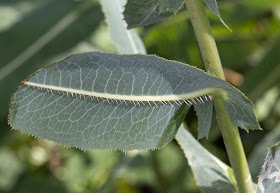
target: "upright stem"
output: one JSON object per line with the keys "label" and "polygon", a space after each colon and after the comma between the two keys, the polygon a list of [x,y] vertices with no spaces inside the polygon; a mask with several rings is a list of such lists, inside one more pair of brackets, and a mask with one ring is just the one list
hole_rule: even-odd
{"label": "upright stem", "polygon": [[[232,166],[237,183],[238,189],[240,193],[253,193],[254,189],[252,181],[251,176],[241,140],[238,128],[234,126],[226,110],[223,97],[219,95],[214,97],[214,104],[218,121],[231,165]],[[205,11],[204,5],[202,0],[185,0],[188,12],[190,16],[191,20],[198,42],[205,66],[208,72],[215,75],[221,79],[225,79],[219,55],[216,44],[214,39],[209,21]]]}

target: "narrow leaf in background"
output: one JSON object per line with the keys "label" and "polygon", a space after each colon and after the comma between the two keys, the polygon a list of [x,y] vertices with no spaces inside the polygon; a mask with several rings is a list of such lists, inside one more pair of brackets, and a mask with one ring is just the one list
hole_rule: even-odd
{"label": "narrow leaf in background", "polygon": [[46,61],[51,59],[51,58],[69,50],[90,36],[98,27],[100,23],[104,18],[100,6],[97,1],[86,1],[78,2],[67,0],[55,1],[57,0],[51,0],[42,6],[36,9],[16,23],[6,31],[2,32],[0,36],[0,50],[2,50],[0,56],[0,80],[0,86],[1,90],[0,95],[0,110],[1,108],[0,117],[7,117],[10,97],[20,82],[30,74],[46,65]]}
{"label": "narrow leaf in background", "polygon": [[232,169],[226,165],[217,158],[211,154],[186,130],[182,124],[179,129],[175,137],[184,152],[185,155],[188,160],[189,165],[190,165],[194,174],[196,181],[200,188],[202,193],[237,193],[236,186],[236,182],[234,181],[234,177]]}
{"label": "narrow leaf in background", "polygon": [[124,6],[126,2],[125,0],[102,0],[101,2],[105,16],[109,25],[112,40],[118,49],[120,53],[125,54],[146,54],[146,50],[144,45],[142,41],[134,29],[130,29],[130,30],[127,29],[127,25],[124,19],[123,13],[124,9]]}

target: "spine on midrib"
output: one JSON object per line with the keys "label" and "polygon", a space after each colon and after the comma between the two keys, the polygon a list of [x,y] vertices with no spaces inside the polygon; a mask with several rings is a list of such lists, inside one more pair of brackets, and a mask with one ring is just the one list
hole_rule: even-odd
{"label": "spine on midrib", "polygon": [[137,101],[141,102],[141,101],[145,102],[154,101],[162,102],[177,101],[191,100],[195,103],[194,99],[197,99],[198,102],[204,102],[204,100],[209,100],[206,98],[212,99],[210,93],[213,92],[211,89],[204,89],[204,90],[191,93],[176,95],[158,95],[160,96],[143,95],[139,96],[135,95],[120,95],[116,94],[102,93],[91,91],[80,90],[76,89],[61,87],[50,85],[41,84],[28,81],[24,82],[22,82],[28,86],[36,87],[39,89],[46,89],[51,91],[64,92],[68,95],[77,96],[77,95],[81,96],[87,96],[101,98],[126,101]]}

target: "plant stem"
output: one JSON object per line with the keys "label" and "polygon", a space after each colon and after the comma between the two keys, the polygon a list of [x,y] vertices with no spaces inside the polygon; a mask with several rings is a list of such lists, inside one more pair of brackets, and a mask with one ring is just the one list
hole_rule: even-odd
{"label": "plant stem", "polygon": [[[238,189],[240,193],[250,193],[255,192],[252,181],[251,176],[241,140],[238,128],[234,126],[226,110],[223,97],[220,95],[214,95],[214,104],[217,117],[220,128],[225,145],[231,165],[232,166],[237,183]],[[191,20],[198,42],[205,66],[208,72],[224,80],[225,78],[223,71],[221,62],[215,41],[212,32],[210,24],[205,10],[204,5],[202,0],[185,0],[188,12],[190,16]]]}
{"label": "plant stem", "polygon": [[209,72],[224,80],[225,80],[225,78],[221,62],[217,48],[215,40],[213,36],[210,24],[207,16],[205,10],[204,5],[202,0],[185,0],[187,7],[196,36],[200,49],[203,58],[204,64],[208,72]]}

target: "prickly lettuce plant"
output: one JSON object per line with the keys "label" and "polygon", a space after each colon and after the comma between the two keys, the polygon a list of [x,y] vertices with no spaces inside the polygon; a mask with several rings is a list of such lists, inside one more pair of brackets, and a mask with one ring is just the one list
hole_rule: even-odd
{"label": "prickly lettuce plant", "polygon": [[[239,134],[238,127],[247,131],[260,129],[252,104],[245,95],[225,81],[221,63],[202,0],[145,0],[141,1],[129,0],[126,5],[125,0],[102,0],[101,5],[110,29],[112,39],[119,51],[119,54],[96,52],[91,52],[72,55],[64,60],[43,68],[23,80],[11,98],[9,114],[9,123],[12,128],[67,146],[85,149],[116,149],[125,151],[137,149],[142,150],[161,148],[175,137],[182,148],[194,173],[197,182],[203,192],[255,192],[256,188],[252,182],[251,177]],[[174,15],[183,5],[187,7],[201,51],[207,72],[200,70],[189,65],[152,55],[146,55],[146,50],[141,40],[133,28],[153,24]],[[186,129],[187,125],[183,123],[191,106],[194,106],[198,116],[198,139],[208,136],[214,109],[215,109],[232,168],[223,163],[202,147],[191,135]],[[225,22],[221,18],[215,0],[204,0],[204,2],[226,26]],[[266,162],[262,174],[266,174],[271,171],[271,155]],[[268,176],[261,175],[259,183],[259,191],[263,192],[268,186],[261,182]],[[272,178],[274,184],[279,181]],[[275,170],[280,169],[275,166]],[[272,173],[277,176],[277,172]]]}

